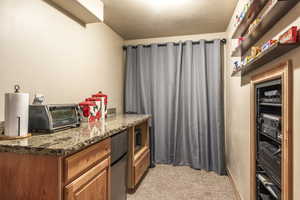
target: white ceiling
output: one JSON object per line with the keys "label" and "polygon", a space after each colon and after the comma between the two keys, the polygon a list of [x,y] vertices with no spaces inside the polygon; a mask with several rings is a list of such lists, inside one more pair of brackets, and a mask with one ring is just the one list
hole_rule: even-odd
{"label": "white ceiling", "polygon": [[238,0],[103,0],[105,7],[105,23],[118,33],[125,39],[138,39],[154,37],[172,36],[192,34],[212,33],[219,32],[225,32],[228,24]]}

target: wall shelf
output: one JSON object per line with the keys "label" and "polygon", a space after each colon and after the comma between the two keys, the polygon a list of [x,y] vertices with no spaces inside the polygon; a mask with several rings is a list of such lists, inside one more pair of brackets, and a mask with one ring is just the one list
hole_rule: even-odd
{"label": "wall shelf", "polygon": [[292,50],[300,46],[300,45],[299,41],[297,44],[280,44],[278,43],[274,45],[267,50],[263,52],[249,63],[243,67],[242,66],[242,70],[241,75],[244,76],[246,75],[252,71],[259,68],[264,65],[279,57]]}
{"label": "wall shelf", "polygon": [[243,19],[237,27],[232,37],[234,39],[236,39],[240,37],[246,32],[250,25],[255,19],[260,12],[261,11],[268,0],[254,0],[250,6],[248,10]]}
{"label": "wall shelf", "polygon": [[277,0],[277,1],[273,6],[273,8],[269,10],[269,12],[265,14],[261,21],[255,28],[251,33],[245,35],[244,37],[246,38],[232,53],[232,57],[235,57],[244,56],[247,51],[257,42],[258,42],[261,37],[273,27],[276,22],[280,19],[292,8],[300,1],[298,0]]}
{"label": "wall shelf", "polygon": [[300,46],[300,42],[296,43],[298,44],[282,44],[278,43],[274,45],[265,51],[263,52],[250,62],[246,65],[241,68],[241,70],[233,72],[231,76],[234,77],[240,76],[244,76],[256,69],[257,69],[266,64],[279,57],[296,48]]}
{"label": "wall shelf", "polygon": [[98,23],[103,21],[103,5],[102,1],[94,0],[95,1],[75,0],[46,0],[52,2],[56,5],[64,10],[76,18],[80,21],[85,24],[94,23]]}

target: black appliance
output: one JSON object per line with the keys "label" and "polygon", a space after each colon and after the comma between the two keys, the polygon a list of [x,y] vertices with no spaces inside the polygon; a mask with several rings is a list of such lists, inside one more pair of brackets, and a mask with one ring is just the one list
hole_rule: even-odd
{"label": "black appliance", "polygon": [[262,142],[258,145],[260,145],[260,150],[258,160],[259,162],[262,166],[267,174],[274,180],[277,185],[280,185],[281,169],[281,149],[267,142]]}
{"label": "black appliance", "polygon": [[111,141],[111,200],[126,200],[127,198],[127,163],[128,141],[128,135],[127,131],[125,131],[112,136]]}
{"label": "black appliance", "polygon": [[275,79],[255,85],[256,93],[256,116],[257,120],[256,125],[256,142],[257,146],[256,165],[256,200],[281,200],[281,166],[282,154],[281,156],[282,128],[281,124],[282,118],[282,79]]}
{"label": "black appliance", "polygon": [[261,131],[265,134],[273,138],[273,139],[280,140],[282,139],[281,130],[281,117],[279,116],[262,113],[260,119]]}
{"label": "black appliance", "polygon": [[258,173],[260,174],[257,174],[257,178],[264,187],[261,191],[260,196],[263,200],[265,200],[269,199],[270,200],[275,199],[279,199],[280,197],[280,190],[278,188],[266,175],[262,174]]}
{"label": "black appliance", "polygon": [[266,103],[276,103],[280,104],[281,102],[281,93],[279,89],[271,89],[273,90],[268,90],[264,92],[262,97],[260,99],[261,102]]}

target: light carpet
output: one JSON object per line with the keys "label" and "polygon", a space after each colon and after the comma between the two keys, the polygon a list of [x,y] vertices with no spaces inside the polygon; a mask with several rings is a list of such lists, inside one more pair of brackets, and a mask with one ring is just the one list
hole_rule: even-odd
{"label": "light carpet", "polygon": [[213,172],[207,172],[203,170],[195,170],[188,167],[176,167],[168,165],[157,165],[155,169],[151,169],[135,193],[128,195],[128,200],[236,200],[233,186],[227,176],[220,176]]}

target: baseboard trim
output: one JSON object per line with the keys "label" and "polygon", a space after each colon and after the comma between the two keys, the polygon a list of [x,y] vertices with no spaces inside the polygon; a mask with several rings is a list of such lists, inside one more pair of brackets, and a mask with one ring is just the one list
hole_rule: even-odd
{"label": "baseboard trim", "polygon": [[236,184],[230,171],[227,167],[226,169],[227,173],[230,180],[233,186],[236,198],[236,200],[242,200],[241,196],[236,186]]}

